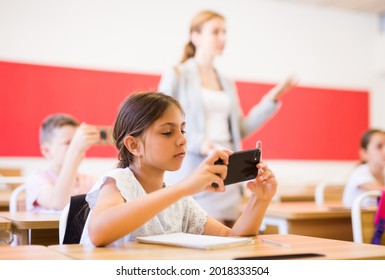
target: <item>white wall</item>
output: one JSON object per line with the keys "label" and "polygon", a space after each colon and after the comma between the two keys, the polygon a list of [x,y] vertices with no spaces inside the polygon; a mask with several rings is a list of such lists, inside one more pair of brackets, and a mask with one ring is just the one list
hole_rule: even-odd
{"label": "white wall", "polygon": [[[304,86],[361,89],[370,90],[371,124],[385,129],[385,114],[383,109],[385,88],[384,75],[378,72],[378,62],[381,51],[376,51],[380,36],[378,26],[379,19],[374,15],[300,4],[289,4],[284,1],[268,0],[139,0],[68,0],[64,1],[50,0],[0,0],[0,60],[105,70],[130,71],[159,74],[162,70],[178,61],[188,37],[188,26],[193,15],[203,9],[213,9],[225,15],[228,25],[228,43],[225,53],[217,62],[223,72],[234,79],[274,83],[293,73],[297,75]],[[331,177],[346,177],[354,162],[332,162],[273,161],[277,175],[285,180],[314,180]],[[26,174],[41,163],[37,158],[0,158],[0,166],[23,164]],[[90,160],[91,169],[99,171],[110,166],[112,160]]]}

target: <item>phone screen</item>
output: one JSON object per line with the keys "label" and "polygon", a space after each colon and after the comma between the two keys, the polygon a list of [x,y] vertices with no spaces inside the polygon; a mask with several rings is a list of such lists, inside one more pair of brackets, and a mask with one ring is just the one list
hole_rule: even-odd
{"label": "phone screen", "polygon": [[100,143],[101,145],[105,145],[112,144],[113,143],[112,138],[112,128],[109,126],[98,126],[100,134]]}
{"label": "phone screen", "polygon": [[[229,156],[229,161],[227,175],[224,181],[224,184],[227,185],[236,183],[250,180],[255,179],[258,173],[258,168],[255,166],[260,162],[261,154],[261,150],[258,148],[254,149],[236,152]],[[218,160],[215,164],[223,164],[222,160]]]}

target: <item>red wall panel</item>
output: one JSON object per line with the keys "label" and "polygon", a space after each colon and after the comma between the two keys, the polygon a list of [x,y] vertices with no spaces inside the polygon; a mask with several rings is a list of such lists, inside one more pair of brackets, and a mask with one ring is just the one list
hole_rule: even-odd
{"label": "red wall panel", "polygon": [[[359,140],[363,131],[368,128],[368,91],[342,90],[317,88],[297,87],[283,96],[281,110],[261,128],[244,140],[244,148],[252,148],[255,144],[255,140],[263,140],[263,154],[264,158],[281,159],[330,160],[357,160]],[[252,105],[259,101],[263,94],[273,87],[273,85],[259,85],[251,83],[238,83],[238,87],[242,106],[246,114]]]}
{"label": "red wall panel", "polygon": [[[159,80],[159,75],[111,72],[4,62],[0,62],[0,125],[1,129],[0,156],[39,156],[38,131],[41,122],[49,113],[64,112],[74,115],[78,120],[100,125],[112,124],[119,105],[127,95],[135,91],[155,90]],[[263,156],[267,159],[346,160],[353,160],[357,158],[358,141],[362,132],[368,128],[368,92],[362,91],[297,87],[283,97],[281,110],[267,123],[244,141],[244,148],[251,148],[257,139],[263,140]],[[242,106],[245,113],[274,85],[243,82],[237,82]],[[88,156],[115,156],[116,152],[113,146],[97,146],[89,151]]]}

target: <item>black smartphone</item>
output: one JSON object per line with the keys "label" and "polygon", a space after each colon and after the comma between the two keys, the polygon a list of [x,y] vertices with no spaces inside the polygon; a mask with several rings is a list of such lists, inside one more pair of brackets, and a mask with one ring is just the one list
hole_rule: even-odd
{"label": "black smartphone", "polygon": [[[258,173],[258,168],[255,166],[260,162],[261,156],[261,149],[257,148],[253,149],[235,152],[229,156],[229,159],[227,175],[224,181],[224,185],[227,185],[245,181],[255,179]],[[223,164],[223,161],[220,159],[215,162],[215,164]],[[212,186],[215,187],[215,185]]]}
{"label": "black smartphone", "polygon": [[109,126],[98,126],[100,134],[100,140],[101,138],[100,144],[103,145],[111,144],[112,143],[111,138],[112,132],[112,128]]}

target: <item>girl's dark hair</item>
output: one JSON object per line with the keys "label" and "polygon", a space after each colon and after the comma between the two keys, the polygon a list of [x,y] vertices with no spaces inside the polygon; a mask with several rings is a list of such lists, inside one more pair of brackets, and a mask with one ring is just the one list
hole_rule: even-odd
{"label": "girl's dark hair", "polygon": [[[360,148],[364,150],[366,150],[371,140],[373,135],[377,133],[381,133],[381,134],[385,133],[385,131],[378,129],[370,129],[366,131],[365,131],[362,135],[360,143]],[[361,164],[367,163],[363,160],[362,159]]]}
{"label": "girl's dark hair", "polygon": [[366,150],[371,139],[374,134],[379,133],[385,133],[385,132],[379,129],[370,129],[366,131],[362,134],[360,145],[361,148]]}
{"label": "girl's dark hair", "polygon": [[124,140],[126,136],[130,135],[134,137],[141,137],[146,131],[156,120],[160,118],[163,114],[171,105],[175,105],[183,114],[183,109],[178,101],[172,97],[162,93],[152,92],[144,92],[142,93],[135,93],[127,97],[120,106],[113,128],[113,136],[118,152],[118,157],[119,161],[118,166],[120,168],[128,167],[133,161],[134,156],[127,149],[124,144]]}
{"label": "girl's dark hair", "polygon": [[[220,18],[220,19],[224,20],[224,17],[220,14],[216,12],[212,11],[203,11],[199,13],[193,18],[193,19],[190,25],[190,37],[193,32],[201,32],[202,27],[206,22],[216,18]],[[194,45],[191,41],[191,39],[190,39],[185,46],[183,56],[182,55],[181,64],[190,58],[195,56],[196,47]]]}

